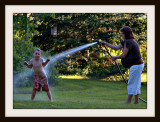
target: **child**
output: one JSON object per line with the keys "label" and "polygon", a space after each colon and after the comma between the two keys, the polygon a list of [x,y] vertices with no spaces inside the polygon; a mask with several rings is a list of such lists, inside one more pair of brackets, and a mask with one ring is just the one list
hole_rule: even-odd
{"label": "child", "polygon": [[31,100],[32,102],[35,97],[36,93],[37,90],[39,92],[42,86],[42,91],[46,91],[49,99],[51,103],[53,101],[52,98],[52,97],[51,93],[49,89],[48,80],[44,71],[43,67],[45,67],[50,60],[51,59],[47,59],[45,63],[41,57],[41,50],[37,48],[36,50],[35,48],[33,55],[35,57],[30,60],[30,64],[28,64],[25,60],[24,62],[24,66],[25,64],[28,68],[32,68],[33,67],[35,75],[34,78],[34,85],[31,98]]}

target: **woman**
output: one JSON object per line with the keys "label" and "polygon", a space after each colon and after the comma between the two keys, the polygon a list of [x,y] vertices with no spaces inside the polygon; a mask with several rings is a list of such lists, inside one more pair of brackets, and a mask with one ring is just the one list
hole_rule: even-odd
{"label": "woman", "polygon": [[130,104],[132,99],[132,96],[135,95],[135,99],[134,104],[139,104],[139,97],[141,85],[141,74],[144,67],[144,62],[141,56],[138,44],[134,38],[134,36],[131,28],[127,26],[124,27],[120,29],[121,35],[124,41],[120,44],[116,46],[110,44],[106,42],[101,42],[102,45],[106,45],[111,48],[115,50],[117,50],[123,48],[123,53],[121,55],[117,56],[113,56],[112,59],[114,61],[116,61],[116,59],[121,59],[121,61],[122,65],[126,68],[129,68],[129,78],[127,86],[128,93],[128,97],[125,103],[128,104]]}

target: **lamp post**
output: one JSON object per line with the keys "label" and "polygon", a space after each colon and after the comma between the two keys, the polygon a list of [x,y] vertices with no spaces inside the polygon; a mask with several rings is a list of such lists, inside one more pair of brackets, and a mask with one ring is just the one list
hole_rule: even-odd
{"label": "lamp post", "polygon": [[[53,28],[52,26],[51,29],[51,34],[55,40],[57,36],[57,24],[54,24]],[[56,40],[55,42],[55,54],[56,52]]]}

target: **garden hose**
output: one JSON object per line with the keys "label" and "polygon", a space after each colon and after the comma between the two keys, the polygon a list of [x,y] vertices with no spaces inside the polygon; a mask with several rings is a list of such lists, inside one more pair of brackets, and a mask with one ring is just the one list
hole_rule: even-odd
{"label": "garden hose", "polygon": [[[125,79],[121,70],[119,66],[116,61],[114,61],[120,73],[126,84],[128,84],[127,80]],[[105,48],[110,57],[112,58],[112,56],[109,52],[105,44],[104,46]],[[143,99],[139,97],[140,100],[146,103],[148,102]],[[103,40],[98,40],[97,42],[99,45],[102,41]]]}

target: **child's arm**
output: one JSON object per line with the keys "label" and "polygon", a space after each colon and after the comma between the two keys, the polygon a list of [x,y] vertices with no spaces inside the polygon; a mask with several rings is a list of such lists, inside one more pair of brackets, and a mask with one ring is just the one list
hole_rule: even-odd
{"label": "child's arm", "polygon": [[45,67],[50,60],[49,58],[44,62],[43,61],[42,66]]}
{"label": "child's arm", "polygon": [[25,64],[28,68],[32,68],[33,66],[30,60],[30,64],[28,64],[25,60],[24,62],[24,66]]}

